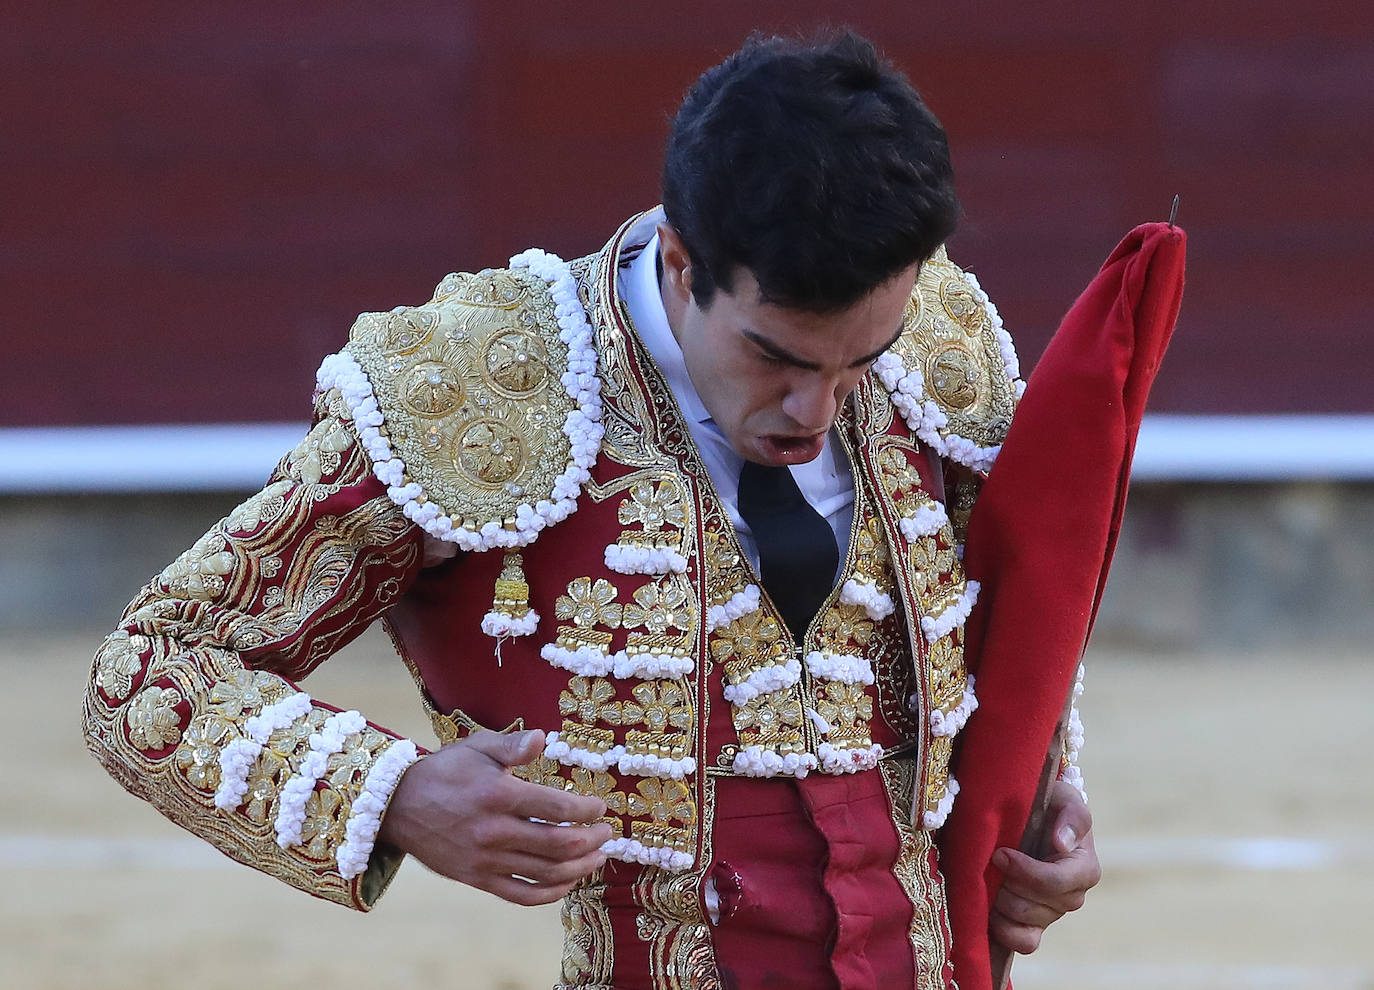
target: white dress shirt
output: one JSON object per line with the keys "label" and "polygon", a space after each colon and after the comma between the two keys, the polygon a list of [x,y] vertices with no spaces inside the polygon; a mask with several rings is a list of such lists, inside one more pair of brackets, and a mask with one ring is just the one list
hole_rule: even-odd
{"label": "white dress shirt", "polygon": [[[672,332],[662,300],[656,262],[659,244],[653,228],[664,216],[657,210],[640,221],[642,229],[631,229],[626,242],[634,245],[642,235],[649,242],[627,267],[620,268],[620,291],[635,327],[666,380],[686,420],[686,424],[702,456],[705,467],[738,534],[741,545],[756,569],[760,566],[756,542],[738,511],[738,482],[744,459],[736,453],[703,405],[688,373],[680,347]],[[832,427],[821,453],[810,462],[789,467],[805,499],[829,524],[836,535],[841,569],[847,556],[854,503],[854,487],[848,458]]]}

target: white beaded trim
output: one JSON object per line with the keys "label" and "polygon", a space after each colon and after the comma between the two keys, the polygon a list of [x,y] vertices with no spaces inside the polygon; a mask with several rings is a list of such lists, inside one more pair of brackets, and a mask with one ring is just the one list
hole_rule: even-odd
{"label": "white beaded trim", "polygon": [[956,779],[950,776],[944,794],[934,811],[925,811],[922,820],[923,827],[927,830],[935,830],[942,826],[948,817],[960,788]]}
{"label": "white beaded trim", "polygon": [[240,805],[248,789],[247,776],[273,731],[288,727],[311,710],[311,698],[303,692],[298,692],[262,709],[259,714],[246,720],[243,726],[248,735],[231,741],[220,753],[221,780],[214,796],[215,805],[219,810],[232,811]]}
{"label": "white beaded trim", "polygon": [[486,635],[499,638],[504,637],[532,635],[536,630],[541,616],[531,607],[522,616],[517,618],[497,611],[491,611],[485,614],[481,622],[481,629]]}
{"label": "white beaded trim", "polygon": [[574,747],[561,740],[559,732],[548,732],[543,756],[569,766],[579,766],[595,772],[603,772],[618,764],[620,759],[626,754],[623,745],[614,745],[604,752],[596,752],[579,747]]}
{"label": "white beaded trim", "polygon": [[725,603],[709,606],[707,613],[707,632],[713,632],[748,614],[759,610],[761,592],[757,585],[750,584],[741,591],[734,594]]}
{"label": "white beaded trim", "polygon": [[600,845],[600,850],[609,857],[623,861],[658,867],[671,872],[681,872],[691,867],[694,862],[694,857],[687,853],[662,847],[647,846],[638,840],[625,838],[614,838]]}
{"label": "white beaded trim", "polygon": [[943,504],[933,501],[916,508],[911,515],[899,519],[899,526],[903,535],[909,543],[922,538],[936,535],[949,521],[947,512]]}
{"label": "white beaded trim", "polygon": [[570,443],[571,463],[554,482],[551,499],[517,506],[513,531],[492,520],[476,531],[467,528],[426,498],[421,484],[407,480],[407,468],[382,431],[384,420],[367,376],[354,357],[344,351],[325,357],[316,375],[320,393],[337,387],[359,431],[360,441],[373,463],[375,476],[388,486],[388,496],[414,522],[432,536],[471,551],[530,545],[545,527],[560,522],[576,510],[576,501],[599,451],[604,429],[601,424],[602,406],[592,330],[577,295],[576,283],[567,264],[555,256],[534,248],[510,259],[511,268],[527,268],[550,285],[562,341],[568,346],[568,369],[561,378],[566,393],[576,404],[561,426]]}
{"label": "white beaded trim", "polygon": [[642,679],[679,678],[691,673],[696,668],[692,656],[678,656],[671,654],[648,652],[630,654],[625,651],[618,651],[613,658],[613,675],[618,678],[628,678],[633,677]]}
{"label": "white beaded trim", "polygon": [[972,713],[978,708],[978,702],[974,693],[975,681],[974,675],[968,675],[962,701],[948,713],[936,708],[930,714],[930,724],[932,735],[939,737],[953,737],[964,727]]}
{"label": "white beaded trim", "polygon": [[999,348],[1004,367],[1018,399],[1022,397],[1026,384],[1020,377],[1019,360],[1011,336],[1005,329],[998,310],[973,273],[966,271],[962,274],[973,290],[975,297],[984,308],[989,316]]}
{"label": "white beaded trim", "polygon": [[696,665],[692,657],[652,652],[629,654],[623,650],[612,654],[591,645],[570,649],[553,642],[541,647],[541,656],[553,666],[586,677],[599,677],[611,674],[618,678],[639,678],[643,679],[678,678],[690,674]]}
{"label": "white beaded trim", "polygon": [[879,621],[892,614],[895,609],[895,603],[891,596],[878,590],[877,586],[870,581],[850,577],[841,588],[840,601],[845,604],[863,606],[868,617],[875,621]]}
{"label": "white beaded trim", "polygon": [[784,755],[757,745],[751,745],[738,749],[732,763],[732,769],[743,776],[764,777],[783,775],[790,775],[800,779],[808,775],[809,771],[817,767],[818,763],[816,756],[806,753],[791,753]]}
{"label": "white beaded trim", "polygon": [[644,754],[632,754],[624,751],[617,761],[617,768],[621,774],[648,777],[668,778],[682,780],[686,775],[696,773],[697,761],[692,756],[675,759]]}
{"label": "white beaded trim", "polygon": [[856,655],[813,651],[805,656],[806,666],[812,676],[824,680],[853,684],[872,685],[876,681],[871,663],[866,657]]}
{"label": "white beaded trim", "polygon": [[328,757],[342,750],[347,737],[366,728],[366,719],[356,710],[337,713],[327,719],[319,732],[311,734],[309,741],[310,750],[300,764],[296,774],[288,780],[279,793],[278,812],[274,824],[277,844],[284,849],[301,844],[306,805],[316,783],[326,770]]}
{"label": "white beaded trim", "polygon": [[604,553],[604,562],[608,568],[619,573],[629,574],[660,575],[685,572],[688,563],[685,556],[670,548],[659,548],[628,544],[613,543],[607,546]]}
{"label": "white beaded trim", "polygon": [[800,680],[801,666],[796,657],[791,657],[784,663],[771,665],[755,670],[736,684],[726,685],[723,690],[725,699],[735,705],[746,705],[760,695],[792,687]]}
{"label": "white beaded trim", "polygon": [[541,648],[541,656],[553,666],[586,677],[606,676],[613,669],[614,658],[604,650],[591,646],[586,646],[570,649],[555,643],[548,643]]}
{"label": "white beaded trim", "polygon": [[364,780],[361,792],[353,800],[345,828],[345,839],[336,852],[336,861],[343,880],[351,879],[366,870],[381,822],[381,816],[403,772],[420,757],[415,745],[410,739],[398,739],[379,755]]}
{"label": "white beaded trim", "polygon": [[921,628],[928,642],[932,643],[956,629],[962,627],[976,602],[980,588],[979,581],[967,580],[965,589],[956,600],[937,616],[924,616],[921,620]]}
{"label": "white beaded trim", "polygon": [[821,771],[833,775],[858,772],[876,767],[884,748],[877,744],[856,748],[838,748],[825,741],[818,748]]}
{"label": "white beaded trim", "polygon": [[979,473],[987,473],[1000,451],[1000,445],[984,448],[957,434],[943,434],[939,432],[948,425],[948,417],[933,400],[925,397],[924,378],[920,369],[908,370],[900,358],[890,350],[876,360],[873,367],[911,431],[939,455],[962,464]]}

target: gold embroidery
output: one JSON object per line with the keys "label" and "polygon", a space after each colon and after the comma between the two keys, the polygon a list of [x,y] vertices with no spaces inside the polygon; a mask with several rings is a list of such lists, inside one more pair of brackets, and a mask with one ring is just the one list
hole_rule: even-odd
{"label": "gold embroidery", "polygon": [[690,583],[680,575],[672,575],[661,582],[649,582],[636,589],[633,595],[634,603],[624,605],[622,623],[625,629],[644,628],[656,636],[663,636],[670,627],[685,632],[692,628],[693,611],[689,603]]}
{"label": "gold embroidery", "polygon": [[180,719],[174,707],[183,701],[181,694],[174,688],[149,687],[140,692],[129,707],[126,718],[130,740],[140,751],[158,750],[177,742],[181,736]]}
{"label": "gold embroidery", "polygon": [[126,630],[120,630],[108,637],[98,653],[95,662],[95,678],[97,687],[113,701],[120,701],[127,697],[132,688],[133,679],[144,670],[142,653],[150,648],[151,642],[146,636],[130,635]]}
{"label": "gold embroidery", "polygon": [[555,990],[571,990],[575,988],[593,988],[609,990],[612,972],[613,946],[613,933],[604,900],[607,887],[602,877],[602,871],[598,870],[575,887],[564,897],[561,907],[561,916],[565,934],[562,961],[562,981],[555,986]]}
{"label": "gold embroidery", "polygon": [[734,723],[742,745],[758,745],[775,749],[781,753],[800,753],[806,750],[800,731],[803,718],[802,705],[791,688],[759,695],[746,704],[734,704],[732,711]]}
{"label": "gold embroidery", "polygon": [[354,324],[348,349],[366,371],[385,420],[383,430],[410,475],[443,510],[473,529],[491,521],[511,525],[517,506],[551,497],[554,480],[568,465],[572,448],[561,427],[574,404],[559,380],[568,360],[568,346],[560,339],[553,299],[545,282],[528,271],[487,271],[475,274],[451,274],[441,282],[430,305],[393,314],[365,314]]}
{"label": "gold embroidery", "polygon": [[273,521],[284,511],[286,504],[286,494],[293,486],[292,481],[283,479],[270,484],[261,491],[246,500],[234,509],[224,521],[221,528],[226,535],[237,536],[246,535],[256,530],[262,525]]}
{"label": "gold embroidery", "polygon": [[945,987],[945,971],[950,949],[947,935],[946,904],[943,886],[938,871],[931,866],[935,851],[932,833],[911,828],[912,800],[918,776],[916,764],[908,759],[884,760],[879,765],[888,794],[891,816],[899,838],[900,850],[892,871],[914,908],[909,931],[916,971],[916,987]]}
{"label": "gold embroidery", "polygon": [[[755,610],[736,619],[716,631],[710,643],[710,649],[713,659],[719,662],[727,662],[727,670],[733,673],[738,670],[740,677],[747,676],[749,668],[764,665],[778,656],[781,631],[776,621],[761,610]],[[726,661],[726,657],[735,657],[733,661]]]}
{"label": "gold embroidery", "polygon": [[302,844],[298,849],[305,857],[316,861],[333,859],[333,851],[344,841],[346,821],[349,807],[344,805],[342,796],[335,790],[326,789],[313,791],[307,801],[304,821],[301,826]]}
{"label": "gold embroidery", "polygon": [[692,709],[680,684],[674,681],[646,681],[635,685],[632,691],[633,701],[621,702],[614,718],[621,725],[646,724],[653,733],[663,733],[671,727],[690,731],[693,722]]}
{"label": "gold embroidery", "polygon": [[[373,870],[349,882],[339,876],[334,859],[353,800],[375,756],[391,738],[373,729],[347,741],[346,750],[332,759],[308,808],[307,849],[280,850],[272,830],[279,790],[294,773],[330,712],[316,706],[290,726],[273,732],[245,775],[246,795],[235,812],[216,810],[209,798],[223,781],[219,755],[231,740],[244,737],[243,722],[296,690],[284,677],[301,677],[371,620],[399,593],[405,573],[417,565],[419,542],[410,523],[384,495],[329,514],[319,504],[349,485],[372,484],[369,459],[356,442],[342,443],[348,429],[325,411],[338,395],[326,394],[317,406],[327,423],[282,461],[272,482],[229,514],[134,598],[118,631],[97,654],[84,714],[89,747],[117,780],[151,800],[168,817],[210,840],[235,858],[321,896],[356,907],[369,907],[394,869],[394,857],[374,855]],[[320,458],[321,482],[297,485],[283,475],[294,470],[312,478],[315,458]]]}
{"label": "gold embroidery", "polygon": [[220,752],[233,734],[232,722],[218,713],[207,713],[198,716],[190,723],[175,754],[176,765],[191,786],[201,791],[212,792],[218,787],[221,772],[219,762]]}
{"label": "gold embroidery", "polygon": [[610,703],[616,696],[615,687],[605,678],[588,679],[582,676],[575,676],[570,679],[568,689],[559,694],[559,711],[566,718],[575,716],[587,725],[603,720],[615,725],[620,721],[619,706],[612,707]]}
{"label": "gold embroidery", "polygon": [[225,586],[225,577],[233,570],[235,562],[234,554],[226,550],[227,542],[225,536],[213,529],[162,571],[157,580],[168,594],[201,599],[212,599],[223,593]]}
{"label": "gold embroidery", "polygon": [[280,679],[264,671],[234,670],[212,686],[209,697],[210,705],[226,718],[236,720],[249,711],[256,711],[285,697],[288,691]]}
{"label": "gold embroidery", "polygon": [[873,714],[873,699],[866,694],[863,685],[831,681],[825,683],[818,693],[817,713],[831,726],[826,739],[837,748],[846,748],[872,745],[869,727]]}
{"label": "gold embroidery", "polygon": [[850,605],[837,602],[833,607],[827,610],[822,619],[822,634],[833,647],[835,652],[844,652],[844,648],[852,643],[862,650],[873,636],[874,626],[862,605]]}
{"label": "gold embroidery", "polygon": [[332,476],[342,464],[342,453],[348,450],[352,443],[350,432],[339,422],[331,419],[319,422],[288,457],[290,474],[306,485],[316,485],[326,476]]}
{"label": "gold embroidery", "polygon": [[561,620],[571,620],[579,627],[604,626],[614,629],[621,623],[622,606],[615,603],[617,592],[615,586],[605,579],[598,579],[593,583],[591,577],[578,577],[568,585],[568,594],[559,596],[555,603],[555,616]]}
{"label": "gold embroidery", "polygon": [[655,484],[648,480],[638,482],[630,488],[630,498],[621,501],[618,512],[619,521],[623,525],[639,524],[647,532],[662,532],[668,525],[683,530],[689,521],[680,484],[670,477]]}
{"label": "gold embroidery", "polygon": [[957,434],[986,447],[1003,442],[1016,401],[991,317],[975,296],[961,270],[951,262],[942,247],[922,267],[904,318],[904,332],[893,349],[909,369],[921,368],[928,392],[949,419],[942,432]]}

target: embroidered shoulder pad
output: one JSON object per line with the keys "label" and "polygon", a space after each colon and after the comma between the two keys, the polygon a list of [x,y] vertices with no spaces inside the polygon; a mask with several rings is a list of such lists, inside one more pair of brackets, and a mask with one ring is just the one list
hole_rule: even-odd
{"label": "embroidered shoulder pad", "polygon": [[875,363],[875,370],[913,431],[942,455],[982,473],[990,469],[1007,431],[1016,403],[1024,389],[1013,344],[996,309],[974,276],[951,263],[942,246],[923,266],[907,308],[903,333],[893,348]]}
{"label": "embroidered shoulder pad", "polygon": [[446,275],[427,305],[359,316],[344,350],[325,359],[316,378],[321,392],[337,387],[351,412],[361,440],[392,500],[429,533],[472,551],[528,545],[546,527],[570,515],[602,440],[600,389],[590,329],[567,264],[537,249],[513,258],[511,269]]}

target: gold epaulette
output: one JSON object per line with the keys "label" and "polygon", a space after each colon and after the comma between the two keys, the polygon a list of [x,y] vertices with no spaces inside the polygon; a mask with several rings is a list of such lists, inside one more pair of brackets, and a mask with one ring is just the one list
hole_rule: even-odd
{"label": "gold epaulette", "polygon": [[1005,438],[1017,400],[1023,388],[1011,339],[1002,326],[997,311],[974,277],[950,261],[943,246],[924,263],[906,311],[904,331],[893,350],[908,370],[919,369],[924,379],[924,397],[933,401],[948,420],[938,431],[944,438],[962,437],[982,448],[996,448]]}
{"label": "gold epaulette", "polygon": [[570,441],[562,426],[576,405],[561,380],[568,368],[569,348],[562,338],[549,284],[528,269],[488,270],[473,274],[449,274],[438,284],[433,299],[424,305],[361,315],[351,330],[347,350],[361,366],[371,384],[391,448],[404,463],[407,477],[457,525],[473,532],[492,522],[510,529],[520,506],[555,500],[555,482],[570,463]]}

